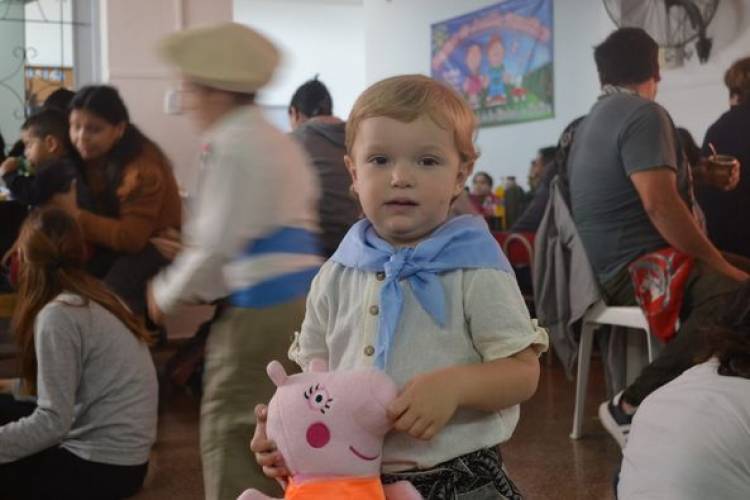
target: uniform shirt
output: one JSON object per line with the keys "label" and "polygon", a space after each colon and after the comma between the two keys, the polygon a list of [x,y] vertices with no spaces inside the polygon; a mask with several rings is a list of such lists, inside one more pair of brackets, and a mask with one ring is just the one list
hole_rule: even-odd
{"label": "uniform shirt", "polygon": [[[404,296],[404,304],[386,371],[401,388],[416,375],[451,366],[478,363],[511,356],[533,345],[544,351],[548,342],[546,332],[535,327],[531,320],[513,274],[493,269],[448,271],[438,276],[446,292],[447,323],[444,328],[438,326],[416,299],[407,280],[400,281]],[[314,281],[308,298],[306,315],[301,331],[290,352],[290,357],[305,369],[314,357],[327,360],[331,370],[373,367],[378,328],[379,296],[385,274],[362,271],[329,261],[324,265]],[[419,468],[428,468],[452,458],[506,441],[512,434],[519,417],[519,405],[494,413],[460,408],[441,432],[429,441],[416,440],[405,433],[390,433],[386,438],[383,455],[383,468],[387,472]]]}
{"label": "uniform shirt", "polygon": [[156,278],[153,291],[156,303],[167,313],[180,302],[209,302],[282,276],[318,268],[321,259],[315,254],[269,252],[246,259],[242,252],[254,241],[262,239],[280,228],[291,228],[317,232],[317,215],[318,181],[301,148],[297,143],[268,123],[257,106],[244,106],[232,112],[205,134],[202,158],[202,169],[195,215],[186,227],[186,248],[168,269]]}

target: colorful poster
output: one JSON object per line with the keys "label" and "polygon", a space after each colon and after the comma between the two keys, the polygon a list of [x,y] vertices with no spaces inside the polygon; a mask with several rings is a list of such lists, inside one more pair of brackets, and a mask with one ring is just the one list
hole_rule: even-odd
{"label": "colorful poster", "polygon": [[431,76],[449,84],[465,97],[479,118],[480,126],[504,124],[554,117],[553,60],[553,21],[552,0],[508,0],[462,16],[434,24],[431,28],[432,47]]}

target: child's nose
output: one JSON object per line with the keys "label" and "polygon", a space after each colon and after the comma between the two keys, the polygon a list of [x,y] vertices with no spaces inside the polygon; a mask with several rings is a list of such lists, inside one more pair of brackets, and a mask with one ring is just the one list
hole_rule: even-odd
{"label": "child's nose", "polygon": [[392,186],[397,187],[407,187],[413,185],[413,178],[411,168],[403,162],[397,162],[392,171],[392,178],[391,182]]}

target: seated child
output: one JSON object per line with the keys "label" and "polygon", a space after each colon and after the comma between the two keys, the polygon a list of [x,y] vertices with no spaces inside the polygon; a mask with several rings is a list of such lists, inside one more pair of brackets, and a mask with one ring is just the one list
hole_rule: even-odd
{"label": "seated child", "polygon": [[0,166],[0,175],[14,199],[25,205],[39,205],[39,202],[33,199],[35,176],[36,170],[41,164],[49,161],[71,156],[72,148],[69,141],[68,128],[68,121],[66,115],[55,109],[44,109],[31,116],[24,122],[21,128],[22,140],[25,146],[25,158],[8,157]]}
{"label": "seated child", "polygon": [[[547,334],[533,325],[510,266],[480,216],[466,215],[448,219],[450,206],[460,193],[478,155],[473,143],[477,123],[471,109],[452,89],[425,76],[414,75],[389,78],[373,85],[357,99],[347,123],[346,162],[366,218],[354,225],[312,284],[303,326],[289,354],[304,370],[314,357],[327,360],[332,370],[376,366],[388,373],[400,387],[400,394],[388,409],[395,428],[386,438],[383,454],[384,483],[409,480],[425,498],[520,498],[520,493],[506,474],[497,445],[509,439],[519,419],[519,404],[535,394],[539,373],[538,354],[547,348]],[[263,425],[257,426],[252,448],[268,476],[286,476],[283,459],[266,438]],[[255,409],[262,425],[265,408]]]}
{"label": "seated child", "polygon": [[[76,191],[75,187],[76,167],[70,160],[62,158],[55,160],[49,160],[39,164],[33,177],[33,182],[29,183],[28,188],[24,194],[33,209],[55,206],[62,209],[70,214],[74,213],[76,206]],[[3,259],[3,263],[8,266],[8,281],[14,288],[18,281],[17,242]],[[85,243],[87,260],[93,251],[90,244]]]}

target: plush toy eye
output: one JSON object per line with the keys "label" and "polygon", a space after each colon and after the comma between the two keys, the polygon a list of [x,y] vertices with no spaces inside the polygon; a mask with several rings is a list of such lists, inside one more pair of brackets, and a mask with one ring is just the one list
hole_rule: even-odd
{"label": "plush toy eye", "polygon": [[304,398],[306,399],[311,410],[319,411],[324,415],[331,407],[333,400],[329,395],[326,389],[318,384],[311,386],[304,392]]}

